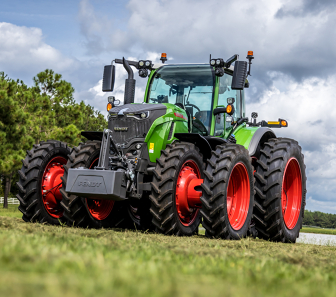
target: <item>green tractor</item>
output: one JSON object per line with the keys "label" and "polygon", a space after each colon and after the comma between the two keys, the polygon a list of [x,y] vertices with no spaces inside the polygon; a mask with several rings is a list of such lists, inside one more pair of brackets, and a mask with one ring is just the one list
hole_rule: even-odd
{"label": "green tractor", "polygon": [[[295,140],[277,137],[270,128],[288,127],[287,121],[280,119],[274,122],[257,121],[258,113],[252,113],[251,122],[245,114],[244,89],[250,87],[247,78],[250,74],[253,52],[248,52],[247,61],[238,61],[238,54],[227,60],[210,58],[209,64],[165,64],[166,54],[161,57],[162,64],[154,64],[150,61],[129,61],[125,59],[117,59],[104,68],[103,91],[109,92],[113,91],[115,76],[115,64],[122,64],[128,73],[125,83],[124,106],[112,96],[108,97],[108,127],[103,132],[85,131],[80,134],[88,140],[72,149],[60,141],[51,140],[35,145],[27,154],[20,171],[19,190],[20,209],[25,221],[55,223],[64,222],[71,226],[94,227],[119,227],[149,230],[165,234],[190,236],[197,233],[200,223],[204,227],[206,236],[213,238],[240,239],[249,235],[274,241],[295,242],[301,228],[304,213],[306,190],[306,180],[304,159],[301,148]],[[148,79],[143,103],[134,103],[135,82],[133,68],[137,69],[139,76]]]}

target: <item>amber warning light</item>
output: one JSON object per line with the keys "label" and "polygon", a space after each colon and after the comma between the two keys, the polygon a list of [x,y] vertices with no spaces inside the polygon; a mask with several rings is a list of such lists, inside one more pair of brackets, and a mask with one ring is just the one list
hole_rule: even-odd
{"label": "amber warning light", "polygon": [[167,61],[167,54],[166,53],[162,53],[161,56],[160,61],[161,59],[162,63],[166,63],[164,62]]}
{"label": "amber warning light", "polygon": [[253,51],[248,51],[248,55],[247,53],[248,56],[253,56]]}

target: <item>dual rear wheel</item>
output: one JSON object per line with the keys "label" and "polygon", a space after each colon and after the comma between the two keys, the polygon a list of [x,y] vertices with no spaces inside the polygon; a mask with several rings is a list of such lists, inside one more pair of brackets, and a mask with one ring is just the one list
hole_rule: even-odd
{"label": "dual rear wheel", "polygon": [[159,232],[166,234],[183,235],[191,235],[197,233],[202,217],[207,236],[231,239],[239,239],[246,236],[251,220],[254,201],[253,178],[253,170],[247,150],[240,145],[228,144],[218,146],[205,166],[202,155],[194,144],[179,142],[167,146],[157,161],[152,184],[151,207],[151,212],[153,216],[153,223]]}

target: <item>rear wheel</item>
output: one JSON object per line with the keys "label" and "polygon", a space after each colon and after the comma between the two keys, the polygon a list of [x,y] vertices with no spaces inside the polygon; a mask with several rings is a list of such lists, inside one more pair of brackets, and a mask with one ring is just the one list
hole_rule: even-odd
{"label": "rear wheel", "polygon": [[23,165],[19,173],[20,178],[17,184],[19,188],[19,193],[17,197],[20,203],[19,209],[23,214],[23,220],[33,222],[37,221],[41,223],[46,222],[52,224],[59,224],[63,219],[63,209],[60,204],[62,197],[60,190],[62,186],[61,178],[64,172],[63,166],[67,163],[67,155],[72,152],[66,143],[54,140],[49,140],[34,146],[27,154],[26,158],[22,160]]}
{"label": "rear wheel", "polygon": [[200,184],[199,180],[202,180],[204,167],[203,162],[203,158],[198,149],[194,144],[181,142],[177,142],[166,147],[161,156],[157,161],[152,184],[152,194],[150,195],[151,205],[151,212],[153,216],[153,222],[158,232],[166,234],[185,235],[189,236],[195,234],[198,230],[201,218],[199,208],[201,208],[190,200],[194,197],[196,204],[201,193],[194,190],[194,185]]}
{"label": "rear wheel", "polygon": [[82,167],[92,169],[98,165],[101,141],[87,141],[86,143],[82,144],[75,148],[69,158],[68,164],[64,166],[65,170],[64,175],[62,178],[63,186],[61,190],[63,198],[61,205],[64,210],[64,216],[66,219],[68,225],[73,226],[97,228],[117,226],[122,219],[121,214],[120,204],[112,200],[100,200],[88,199],[74,195],[70,195],[65,192],[68,169]]}
{"label": "rear wheel", "polygon": [[302,220],[304,213],[306,190],[306,179],[304,159],[301,148],[295,140],[285,138],[269,139],[260,151],[260,157],[257,163],[255,175],[256,181],[256,203],[254,211],[254,218],[258,232],[258,237],[274,241],[291,242],[295,242],[302,227]]}
{"label": "rear wheel", "polygon": [[202,184],[203,194],[201,198],[202,204],[202,208],[201,213],[203,217],[203,225],[206,230],[206,236],[211,237],[230,239],[240,239],[247,236],[251,221],[254,201],[253,172],[248,152],[243,146],[234,144],[224,144],[216,147],[216,151],[212,151],[212,155],[208,162],[205,173],[204,183]]}

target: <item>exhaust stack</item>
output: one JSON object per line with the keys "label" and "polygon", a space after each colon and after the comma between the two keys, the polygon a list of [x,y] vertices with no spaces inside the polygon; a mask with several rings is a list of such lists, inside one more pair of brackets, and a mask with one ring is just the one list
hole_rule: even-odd
{"label": "exhaust stack", "polygon": [[133,71],[130,66],[128,62],[124,57],[123,60],[123,65],[125,69],[128,73],[128,77],[125,81],[124,103],[125,104],[134,103],[135,94],[135,90],[136,80],[134,79],[134,75]]}

